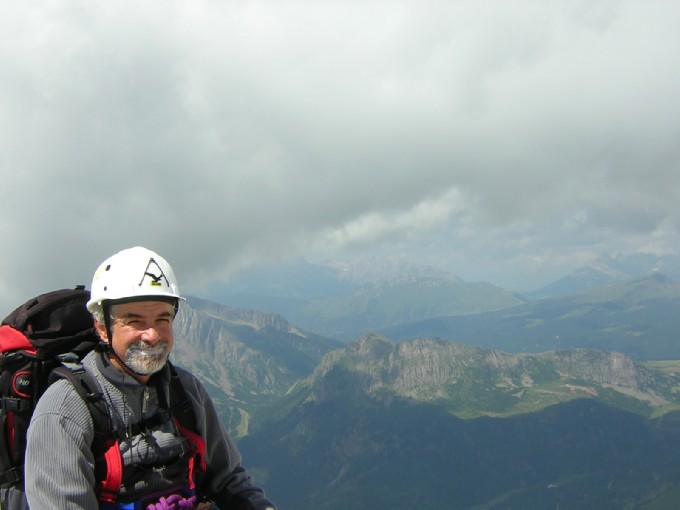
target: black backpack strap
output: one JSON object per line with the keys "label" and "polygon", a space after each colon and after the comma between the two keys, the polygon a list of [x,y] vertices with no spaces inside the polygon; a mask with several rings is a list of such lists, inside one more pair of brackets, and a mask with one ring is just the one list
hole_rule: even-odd
{"label": "black backpack strap", "polygon": [[187,429],[195,431],[197,428],[197,421],[193,407],[186,391],[173,364],[168,361],[168,365],[170,370],[170,404],[169,408],[174,417]]}
{"label": "black backpack strap", "polygon": [[49,378],[49,385],[58,379],[67,379],[87,405],[93,420],[95,441],[112,437],[114,432],[112,421],[99,382],[74,358],[70,359],[66,358],[61,360],[62,364],[51,371]]}
{"label": "black backpack strap", "polygon": [[172,363],[168,360],[167,364],[170,372],[169,387],[170,401],[169,403],[162,385],[161,378],[156,378],[152,379],[157,391],[159,408],[163,411],[169,411],[173,418],[180,422],[181,425],[191,430],[196,430],[197,423],[194,411],[187,393],[180,379],[176,369]]}
{"label": "black backpack strap", "polygon": [[192,444],[193,454],[189,463],[189,488],[194,489],[196,484],[202,477],[206,470],[205,456],[206,448],[205,439],[197,432],[197,421],[194,409],[184,386],[175,367],[168,360],[168,365],[170,373],[170,401],[169,406],[164,392],[158,387],[159,406],[169,410],[180,432]]}
{"label": "black backpack strap", "polygon": [[[23,482],[23,466],[15,467],[8,468],[4,473],[0,473],[0,487],[4,488],[18,485]],[[0,461],[4,466],[12,466],[12,460],[7,449],[3,447],[4,448],[0,448]]]}

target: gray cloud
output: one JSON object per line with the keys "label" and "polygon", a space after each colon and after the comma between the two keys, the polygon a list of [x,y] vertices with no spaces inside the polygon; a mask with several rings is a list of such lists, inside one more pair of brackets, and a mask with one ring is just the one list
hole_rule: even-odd
{"label": "gray cloud", "polygon": [[515,287],[543,283],[607,250],[677,252],[680,189],[679,38],[676,28],[680,5],[663,1],[521,2],[313,2],[298,1],[267,2],[118,3],[106,6],[70,1],[3,5],[0,9],[0,175],[4,190],[0,208],[0,305],[7,309],[31,294],[57,286],[88,281],[98,262],[120,248],[142,243],[168,257],[191,291],[250,262],[301,255],[315,259],[371,252],[409,254],[423,261],[444,265],[466,279],[484,279]]}

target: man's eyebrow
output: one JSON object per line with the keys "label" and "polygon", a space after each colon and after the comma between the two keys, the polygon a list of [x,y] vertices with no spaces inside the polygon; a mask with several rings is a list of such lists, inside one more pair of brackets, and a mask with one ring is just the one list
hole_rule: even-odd
{"label": "man's eyebrow", "polygon": [[[143,318],[144,316],[145,315],[133,312],[128,312],[121,315],[115,314],[114,313],[114,317],[122,319],[125,318],[129,319],[132,318]],[[158,314],[157,313],[157,317],[172,317],[174,314],[170,311],[165,311]]]}
{"label": "man's eyebrow", "polygon": [[132,312],[128,312],[120,315],[114,314],[117,318],[141,318],[142,316],[143,315]]}

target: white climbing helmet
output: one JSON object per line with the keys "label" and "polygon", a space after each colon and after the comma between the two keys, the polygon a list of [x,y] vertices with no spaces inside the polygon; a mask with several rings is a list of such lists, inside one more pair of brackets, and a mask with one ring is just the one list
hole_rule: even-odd
{"label": "white climbing helmet", "polygon": [[182,300],[173,269],[165,259],[153,251],[139,246],[120,251],[102,262],[94,274],[91,287],[91,295],[86,307],[92,314],[101,311],[104,301],[140,300],[156,298]]}

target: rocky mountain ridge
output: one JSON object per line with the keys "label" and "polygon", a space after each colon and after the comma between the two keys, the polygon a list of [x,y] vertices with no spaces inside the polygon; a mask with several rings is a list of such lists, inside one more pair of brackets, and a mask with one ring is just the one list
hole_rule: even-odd
{"label": "rocky mountain ridge", "polygon": [[594,398],[636,412],[643,410],[648,416],[680,408],[680,376],[663,372],[640,363],[621,353],[582,349],[555,351],[536,354],[512,354],[496,350],[432,339],[418,339],[396,343],[374,334],[368,334],[344,348],[327,354],[311,376],[291,390],[305,394],[305,401],[321,402],[347,392],[348,388],[377,400],[399,398],[420,402],[436,402],[461,418],[488,415],[499,416],[532,411],[577,398]]}

